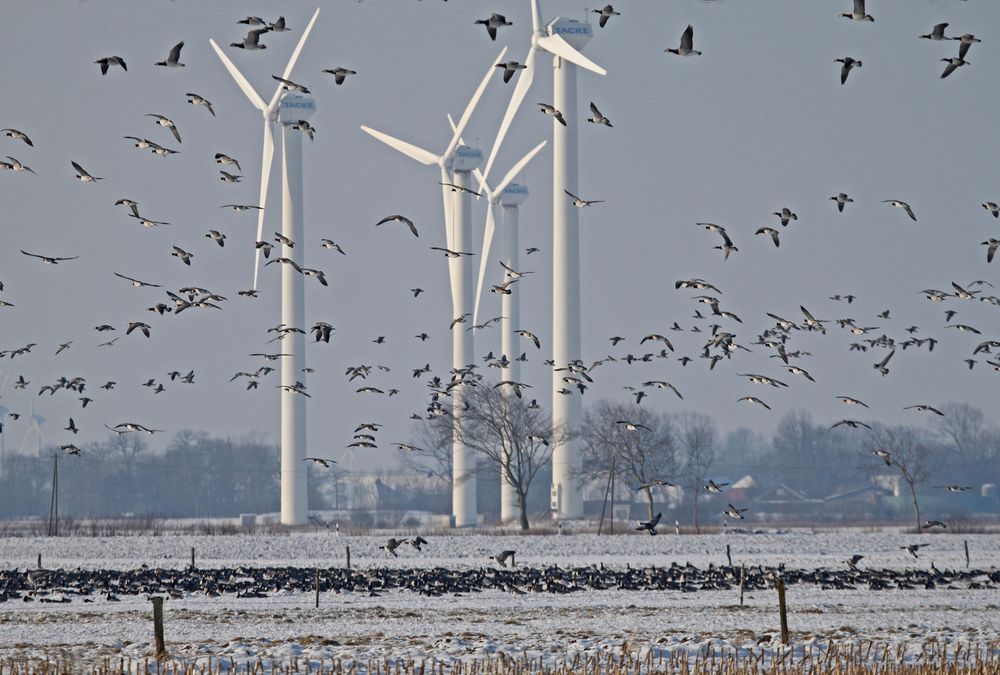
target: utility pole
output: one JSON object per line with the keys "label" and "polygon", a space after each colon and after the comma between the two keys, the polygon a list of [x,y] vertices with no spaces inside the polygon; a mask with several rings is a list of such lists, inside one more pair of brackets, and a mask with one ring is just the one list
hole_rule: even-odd
{"label": "utility pole", "polygon": [[53,455],[54,464],[51,488],[50,508],[48,521],[47,536],[58,536],[58,530],[58,454]]}

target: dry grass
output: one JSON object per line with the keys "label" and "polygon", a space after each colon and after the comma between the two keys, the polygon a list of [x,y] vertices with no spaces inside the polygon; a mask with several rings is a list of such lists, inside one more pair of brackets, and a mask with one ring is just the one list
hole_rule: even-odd
{"label": "dry grass", "polygon": [[40,661],[0,661],[0,671],[6,675],[62,675],[72,673],[115,675],[123,673],[157,673],[161,675],[219,675],[261,673],[335,675],[503,675],[572,675],[578,673],[605,673],[612,675],[671,673],[686,675],[926,675],[942,673],[953,675],[994,675],[1000,671],[1000,641],[973,647],[951,646],[932,640],[922,644],[918,655],[906,661],[907,645],[893,646],[871,642],[844,644],[831,642],[797,649],[779,648],[718,652],[710,650],[692,657],[687,651],[645,650],[637,655],[623,645],[620,651],[548,661],[540,657],[500,654],[466,660],[439,660],[431,656],[419,661],[381,660],[297,660],[279,665],[259,660],[242,662],[221,658],[206,658],[191,662],[167,658],[160,660],[106,659],[97,664],[85,666],[72,662],[45,659]]}

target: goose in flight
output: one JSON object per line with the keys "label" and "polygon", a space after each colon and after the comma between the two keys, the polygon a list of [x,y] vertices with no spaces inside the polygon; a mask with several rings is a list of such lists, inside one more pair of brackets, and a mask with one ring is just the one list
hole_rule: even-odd
{"label": "goose in flight", "polygon": [[16,172],[24,172],[26,171],[31,173],[37,175],[35,171],[12,156],[7,156],[7,158],[11,162],[8,164],[4,163],[4,168],[8,168]]}
{"label": "goose in flight", "polygon": [[722,492],[722,488],[729,485],[729,482],[717,483],[713,479],[709,479],[707,484],[705,485],[705,489],[709,492],[715,493],[717,494]]}
{"label": "goose in flight", "polygon": [[928,520],[921,525],[921,529],[926,529],[939,528],[946,529],[947,525],[941,521],[937,520]]}
{"label": "goose in flight", "polygon": [[595,9],[591,12],[600,14],[599,25],[601,28],[605,27],[609,19],[613,16],[620,16],[619,12],[615,11],[611,4],[606,4],[602,9]]}
{"label": "goose in flight", "polygon": [[960,493],[971,489],[971,486],[966,486],[955,484],[936,486],[934,487],[940,489],[945,489],[949,492],[956,493]]}
{"label": "goose in flight", "polygon": [[841,73],[841,85],[845,84],[849,74],[853,68],[859,68],[863,66],[862,61],[851,57],[845,57],[836,59],[834,61],[842,64]]}
{"label": "goose in flight", "polygon": [[71,161],[71,164],[77,172],[77,178],[83,182],[92,182],[105,179],[102,177],[98,177],[94,176],[85,170],[80,164],[75,161]]}
{"label": "goose in flight", "polygon": [[639,526],[635,528],[638,532],[643,530],[648,531],[651,536],[655,536],[657,533],[656,528],[663,514],[659,512],[650,520],[646,521],[640,521]]}
{"label": "goose in flight", "polygon": [[944,413],[937,409],[929,405],[925,404],[918,404],[916,405],[906,406],[902,409],[907,410],[913,409],[922,412],[931,412],[940,416],[945,417]]}
{"label": "goose in flight", "polygon": [[875,21],[874,17],[866,13],[865,4],[865,0],[853,0],[853,11],[848,13],[843,13],[839,16],[848,18],[854,21],[871,22]]}
{"label": "goose in flight", "polygon": [[338,252],[343,255],[347,255],[340,245],[329,239],[321,239],[321,245],[323,248],[333,250]]}
{"label": "goose in flight", "polygon": [[448,182],[439,182],[439,185],[445,186],[451,188],[451,192],[465,192],[473,195],[478,198],[482,196],[481,193],[464,186]]}
{"label": "goose in flight", "polygon": [[964,58],[972,44],[981,42],[981,40],[972,34],[964,34],[961,36],[956,36],[947,39],[956,40],[960,42],[959,49],[959,60],[964,60]]}
{"label": "goose in flight", "polygon": [[552,105],[544,103],[537,103],[540,107],[540,112],[552,117],[565,127],[567,124],[563,113]]}
{"label": "goose in flight", "polygon": [[5,136],[17,140],[22,140],[29,146],[33,147],[33,143],[26,133],[9,127],[4,129],[0,130]]}
{"label": "goose in flight", "polygon": [[780,210],[772,213],[779,218],[780,223],[784,228],[792,220],[797,220],[797,214],[793,212],[787,207],[784,207]]}
{"label": "goose in flight", "polygon": [[888,203],[892,206],[898,208],[902,208],[912,220],[916,221],[917,219],[914,212],[911,207],[908,203],[900,200],[892,199],[887,200],[883,200],[882,199],[883,203]]}
{"label": "goose in flight", "polygon": [[454,251],[450,249],[442,247],[432,246],[429,250],[435,250],[443,252],[446,257],[451,258],[458,258],[462,256],[470,256],[475,254],[468,252]]}
{"label": "goose in flight", "polygon": [[305,86],[284,78],[274,75],[271,78],[281,83],[281,88],[288,91],[305,93],[306,94],[311,94],[311,91]]}
{"label": "goose in flight", "polygon": [[216,230],[213,229],[204,235],[207,238],[213,239],[220,247],[224,247],[225,243],[226,235]]}
{"label": "goose in flight", "polygon": [[836,396],[836,398],[845,404],[850,405],[859,405],[869,409],[869,407],[867,404],[857,399],[847,396]]}
{"label": "goose in flight", "polygon": [[889,372],[887,365],[889,361],[895,353],[893,349],[883,360],[873,365],[874,369],[884,376],[888,374]]}
{"label": "goose in flight", "polygon": [[508,83],[513,76],[518,70],[527,68],[527,66],[515,60],[512,60],[495,64],[495,67],[504,69],[502,75],[504,83]]}
{"label": "goose in flight", "polygon": [[331,464],[335,464],[338,462],[336,460],[314,457],[306,457],[301,461],[311,461],[325,468],[331,468]]}
{"label": "goose in flight", "polygon": [[921,544],[912,544],[901,546],[900,549],[905,550],[916,559],[918,559],[917,551],[923,547],[930,546],[926,542]]}
{"label": "goose in flight", "polygon": [[485,26],[492,41],[496,41],[497,31],[499,27],[514,25],[507,20],[504,15],[493,13],[489,18],[474,21],[474,25],[483,25]]}
{"label": "goose in flight", "polygon": [[683,399],[683,397],[677,388],[669,382],[658,380],[651,380],[643,383],[643,386],[652,387],[659,389],[671,389],[679,399]]}
{"label": "goose in flight", "polygon": [[861,427],[871,430],[872,428],[871,426],[863,422],[857,420],[849,419],[842,419],[836,423],[831,426],[830,430],[839,426],[845,426],[855,429]]}
{"label": "goose in flight", "polygon": [[62,257],[46,256],[27,252],[21,249],[21,253],[27,256],[41,259],[46,264],[55,265],[62,261],[77,259],[80,256],[66,257]]}
{"label": "goose in flight", "polygon": [[115,205],[125,206],[131,210],[133,216],[139,217],[138,206],[139,206],[138,202],[126,198],[116,200]]}
{"label": "goose in flight", "polygon": [[348,75],[357,75],[356,71],[342,67],[339,67],[331,69],[324,69],[322,72],[330,74],[334,76],[336,86],[337,85],[342,85]]}
{"label": "goose in flight", "polygon": [[748,377],[751,383],[760,384],[766,384],[776,388],[781,387],[788,387],[787,384],[775,379],[765,376],[756,374],[744,373],[739,373],[736,375],[743,377]]}
{"label": "goose in flight", "polygon": [[210,101],[202,96],[195,93],[189,93],[191,92],[185,94],[188,98],[187,102],[197,106],[203,106],[215,117],[216,115]]}
{"label": "goose in flight", "polygon": [[260,42],[260,36],[269,31],[268,27],[263,28],[250,30],[246,35],[241,42],[230,43],[230,46],[247,50],[259,50],[268,48],[264,44]]}
{"label": "goose in flight", "polygon": [[839,212],[843,212],[844,208],[846,204],[854,202],[855,201],[845,193],[841,192],[836,195],[828,198],[837,202],[837,207]]}
{"label": "goose in flight", "polygon": [[133,331],[138,330],[143,333],[146,338],[150,338],[150,326],[143,322],[129,322],[127,327],[126,334],[127,335],[131,334]]}
{"label": "goose in flight", "polygon": [[157,62],[153,65],[174,68],[183,67],[186,65],[179,62],[181,51],[184,45],[184,41],[181,41],[172,47],[166,59],[160,62]]}
{"label": "goose in flight", "polygon": [[93,62],[100,65],[101,72],[102,76],[107,74],[109,67],[113,65],[121,67],[124,71],[127,71],[127,67],[125,62],[120,56],[109,56],[107,57],[103,57]]}
{"label": "goose in flight", "polygon": [[190,266],[191,264],[191,259],[194,255],[193,253],[185,251],[185,250],[175,245],[174,244],[172,253],[169,255],[179,258],[185,265]]}
{"label": "goose in flight", "polygon": [[515,558],[516,552],[513,550],[503,550],[499,554],[489,557],[503,567],[507,567],[507,562],[509,561],[512,567],[516,565]]}
{"label": "goose in flight", "polygon": [[311,126],[307,120],[296,120],[282,123],[287,127],[293,130],[296,130],[306,134],[311,141],[314,141],[314,136],[317,131],[315,127]]}
{"label": "goose in flight", "polygon": [[935,25],[930,33],[918,36],[919,38],[928,39],[936,41],[955,39],[944,35],[944,32],[950,23],[944,22]]}
{"label": "goose in flight", "polygon": [[386,544],[377,548],[384,550],[391,554],[395,557],[399,557],[396,551],[402,544],[406,543],[406,539],[389,538]]}
{"label": "goose in flight", "polygon": [[173,121],[163,115],[157,114],[147,114],[144,116],[149,116],[155,118],[155,122],[157,125],[169,128],[178,143],[182,143],[180,135]]}
{"label": "goose in flight", "polygon": [[948,62],[940,77],[943,79],[947,77],[960,67],[971,63],[960,57],[952,57],[948,58],[942,58],[941,61]]}
{"label": "goose in flight", "polygon": [[729,517],[739,519],[741,520],[745,518],[742,514],[748,510],[748,508],[739,509],[731,504],[727,504],[727,509],[723,511],[723,514]]}
{"label": "goose in flight", "polygon": [[540,347],[540,341],[538,337],[533,333],[529,331],[521,329],[523,330],[516,330],[515,333],[520,336],[527,339],[531,340],[538,350]]}
{"label": "goose in flight", "polygon": [[992,262],[997,250],[1000,245],[1000,239],[995,238],[991,238],[981,243],[981,245],[987,246],[987,261],[988,263]]}
{"label": "goose in flight", "polygon": [[770,236],[773,242],[776,247],[780,247],[779,231],[773,228],[769,227],[762,227],[757,230],[755,234],[758,235],[764,234]]}
{"label": "goose in flight", "polygon": [[80,456],[80,449],[73,444],[64,444],[59,446],[61,450],[65,451],[69,455],[76,456]]}
{"label": "goose in flight", "polygon": [[590,102],[590,109],[593,116],[587,119],[588,122],[609,127],[613,127],[613,125],[609,119],[603,114],[599,110],[593,102]]}
{"label": "goose in flight", "polygon": [[564,193],[568,195],[572,199],[573,205],[578,208],[582,208],[590,206],[597,203],[601,203],[605,200],[586,200],[579,197],[570,192],[564,188]]}
{"label": "goose in flight", "polygon": [[637,431],[640,429],[647,431],[652,432],[652,429],[647,426],[643,424],[629,421],[625,420],[619,420],[614,423],[619,425],[623,428],[630,431]]}
{"label": "goose in flight", "polygon": [[[239,161],[231,157],[224,153],[219,152],[214,154],[214,159],[217,164],[226,165],[234,165],[241,173],[242,171]],[[228,205],[224,205],[232,208],[235,210],[240,211],[252,208],[260,209],[260,206],[247,206],[230,204]]]}
{"label": "goose in flight", "polygon": [[693,26],[689,24],[681,36],[680,44],[678,48],[668,48],[663,51],[682,56],[688,56],[701,55],[702,51],[698,51],[693,48]]}
{"label": "goose in flight", "polygon": [[116,272],[113,272],[114,275],[124,279],[131,282],[132,286],[137,288],[144,287],[151,287],[158,288],[163,287],[160,285],[142,281]]}
{"label": "goose in flight", "polygon": [[739,402],[745,401],[758,404],[768,410],[773,410],[770,406],[760,399],[756,397],[752,396],[745,396],[736,400]]}
{"label": "goose in flight", "polygon": [[634,489],[635,491],[650,490],[654,487],[676,487],[676,485],[667,481],[657,478],[652,479],[647,483],[643,484]]}
{"label": "goose in flight", "polygon": [[408,226],[408,227],[415,237],[419,237],[418,231],[412,220],[400,214],[395,214],[384,217],[376,223],[376,227],[385,223],[392,222],[399,222]]}

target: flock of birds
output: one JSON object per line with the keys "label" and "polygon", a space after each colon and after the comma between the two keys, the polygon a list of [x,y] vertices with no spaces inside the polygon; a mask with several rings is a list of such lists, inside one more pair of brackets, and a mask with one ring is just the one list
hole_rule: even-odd
{"label": "flock of birds", "polygon": [[[677,292],[695,292],[694,324],[673,323],[666,332],[652,332],[638,339],[639,353],[612,355],[588,363],[578,360],[563,365],[547,360],[545,365],[562,372],[565,385],[556,395],[583,395],[594,382],[600,366],[613,363],[626,367],[674,358],[675,346],[666,333],[698,334],[703,342],[675,360],[683,367],[702,359],[709,370],[759,346],[791,377],[814,384],[816,380],[802,364],[811,354],[795,344],[802,335],[827,335],[835,324],[848,338],[850,352],[878,353],[872,368],[885,377],[898,350],[934,349],[940,338],[923,335],[919,326],[910,325],[902,336],[884,325],[890,321],[889,309],[880,313],[878,326],[861,317],[819,318],[802,304],[793,318],[767,312],[768,326],[745,343],[735,333],[745,320],[725,306],[719,286],[702,278],[678,279],[674,285]],[[163,285],[113,270],[114,275],[138,289],[161,289],[165,295],[146,309],[158,318],[198,310],[221,310],[228,297],[198,285],[166,290]],[[412,369],[413,379],[425,377],[430,400],[424,411],[411,414],[415,421],[450,414],[444,400],[460,384],[481,385],[484,379],[476,362],[442,375],[432,375],[430,363]],[[990,292],[994,285],[982,279],[961,283],[953,281],[949,290],[925,289],[922,293],[930,302],[956,301],[956,306],[973,301],[1000,307],[1000,297]],[[250,28],[244,37],[230,46],[249,51],[264,50],[267,37],[290,30],[282,16],[272,22],[252,15],[237,22]],[[273,246],[304,246],[276,232],[272,238],[254,242],[266,261],[265,266],[286,265],[328,287],[324,270],[303,267],[287,257],[272,256]],[[946,36],[947,23],[940,23],[921,39],[958,41],[958,57],[946,58],[945,78],[965,64],[968,51],[981,39],[972,34]],[[275,369],[270,365],[289,355],[279,348],[249,354],[265,363],[236,373],[229,381],[246,380],[246,389],[255,389]],[[368,378],[391,369],[383,365],[359,364],[346,367],[347,382],[362,381],[357,394],[394,396],[400,389],[370,384]],[[83,410],[91,401],[88,379],[76,376],[38,384],[38,395],[70,392],[77,395]],[[780,248],[782,237],[795,230],[798,215],[787,205],[774,210],[775,224],[755,230]],[[154,325],[138,318],[119,327],[99,323],[93,330],[117,334],[99,346],[111,348],[122,336],[152,337]],[[655,391],[668,392],[683,400],[681,389],[665,379],[647,379],[627,387],[637,406]],[[1000,346],[998,339],[979,339],[964,362],[970,370],[981,360],[1000,373],[1000,363],[993,354]],[[239,160],[221,151],[212,155],[223,183],[239,183],[243,175]],[[171,224],[144,214],[137,200],[122,196],[113,203],[147,229]],[[726,226],[701,221],[696,225],[722,238],[716,247],[726,261],[740,250]],[[503,265],[503,281],[490,289],[497,294],[509,294],[533,273]],[[348,447],[378,448],[375,434],[382,424],[362,421]],[[179,153],[164,141],[129,135],[134,147],[164,157]],[[773,375],[745,372],[736,375],[769,391],[791,386]],[[983,331],[967,323],[953,321],[962,309],[947,309],[943,329],[979,337]],[[181,146],[182,136],[177,124],[165,114],[148,113],[151,122]],[[527,353],[494,355],[491,351],[481,359],[487,368],[502,369],[513,361],[528,361]],[[686,27],[678,46],[664,51],[686,57],[701,55],[694,47],[694,27]],[[412,218],[393,213],[373,224],[377,227],[397,224],[419,239],[420,231]],[[80,257],[19,249],[23,255],[49,265],[69,263]],[[483,330],[500,321],[500,316],[471,327],[468,314],[451,319],[448,330]],[[114,433],[157,433],[161,430],[133,421],[104,426]],[[281,324],[268,329],[273,344],[295,333],[306,334],[307,327]],[[329,322],[317,321],[308,330],[317,342],[329,343],[336,330]],[[115,68],[128,71],[125,59],[115,54],[96,60],[102,77]],[[493,41],[501,28],[512,25],[502,14],[475,21],[484,26]],[[875,21],[862,0],[854,0],[853,11],[840,15],[858,23]],[[74,160],[69,160],[78,181],[92,184],[105,180]],[[182,68],[183,40],[155,67]],[[31,150],[35,141],[16,127],[1,130],[11,141]],[[188,92],[186,101],[216,118],[212,102],[204,95]],[[0,349],[0,358],[15,359],[32,353],[37,343]],[[496,64],[506,84],[525,66],[514,60]],[[612,121],[591,101],[589,124],[613,129]],[[169,254],[189,268],[198,253],[175,244]],[[36,174],[32,168],[9,154],[0,170]],[[340,86],[357,71],[340,66],[323,70]],[[907,202],[896,198],[883,201],[917,222],[917,211]],[[597,206],[604,200],[584,198],[564,189],[571,203],[579,209]],[[501,381],[494,386],[508,388],[520,399],[532,385],[525,382]],[[596,10],[601,29],[620,13],[610,4]],[[284,90],[310,93],[308,86],[273,74]],[[830,197],[840,214],[856,200],[842,191]],[[168,373],[169,383],[194,384],[195,371]],[[312,397],[303,381],[291,386],[276,385],[287,394]],[[862,61],[845,56],[841,62],[841,83]],[[229,237],[219,230],[211,229],[202,235],[223,249]],[[940,416],[945,413],[930,403],[918,402],[905,408]],[[285,124],[313,139],[317,130],[303,120]],[[550,104],[540,103],[540,111],[565,125],[565,115]],[[839,395],[835,398],[847,406],[868,409],[869,405],[856,396]],[[993,262],[1000,240],[992,237],[984,241],[987,263]],[[846,417],[830,427],[871,428],[869,423]],[[418,548],[426,541],[393,539],[385,549],[394,555],[403,542]],[[221,206],[241,214],[262,208],[254,204],[229,203]],[[430,249],[453,259],[473,253],[432,245]],[[542,344],[536,333],[523,328],[516,332],[540,351]],[[322,239],[321,248],[345,256],[346,249],[332,239]],[[737,400],[773,410],[763,396],[747,395]],[[143,384],[157,394],[166,390],[167,382],[152,378]],[[725,516],[742,520],[747,509],[728,504]],[[327,469],[337,462],[333,458],[315,456],[305,459]],[[642,425],[624,419],[617,423],[638,434],[650,430]],[[894,460],[889,451],[877,447],[872,453],[891,467]],[[850,306],[858,297],[852,294],[836,294],[829,299]],[[982,205],[989,215],[1000,218],[1000,205],[989,200]],[[637,527],[655,536],[659,516]],[[69,441],[58,446],[65,452],[79,456],[80,448]],[[258,297],[257,289],[238,290],[237,295],[247,300]],[[404,453],[422,450],[405,442],[393,443]],[[705,490],[719,493],[726,484],[709,481]],[[26,389],[31,383],[20,374],[13,388]],[[65,431],[75,435],[80,430],[72,417]],[[70,348],[74,341],[61,342],[53,356]],[[110,392],[119,383],[108,379],[100,388]],[[613,348],[628,339],[617,335],[609,338]],[[15,303],[0,299],[0,309],[15,308]],[[413,337],[423,343],[430,337],[425,331]],[[386,345],[386,335],[372,339],[373,344]],[[664,479],[638,489],[670,484]],[[421,295],[423,288],[410,288],[414,299]],[[452,189],[481,193],[453,184]],[[23,413],[12,411],[7,414],[15,420]],[[525,254],[538,253],[538,247],[529,247]],[[531,399],[530,407],[539,407],[538,399]]]}
{"label": "flock of birds", "polygon": [[[690,563],[617,568],[602,564],[567,566],[516,566],[512,549],[488,558],[497,566],[480,566],[462,569],[376,566],[364,569],[345,567],[283,567],[253,566],[173,569],[144,566],[128,570],[93,569],[53,570],[0,570],[0,603],[10,601],[52,603],[119,601],[122,596],[209,597],[264,598],[283,593],[330,592],[347,592],[378,596],[390,592],[412,592],[432,597],[494,591],[516,594],[563,594],[602,590],[693,592],[742,588],[749,592],[773,589],[780,578],[788,585],[813,586],[828,590],[994,589],[1000,584],[1000,572],[995,569],[938,569],[932,561],[929,568],[899,569],[859,565],[864,555],[853,555],[844,568],[788,569],[784,566],[694,565]],[[901,546],[916,559],[916,550],[928,544]],[[391,539],[385,549],[394,552],[402,542]]]}

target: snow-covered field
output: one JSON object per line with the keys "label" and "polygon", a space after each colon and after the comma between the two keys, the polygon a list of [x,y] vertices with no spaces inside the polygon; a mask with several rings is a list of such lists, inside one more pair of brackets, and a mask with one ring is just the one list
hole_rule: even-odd
{"label": "snow-covered field", "polygon": [[[740,608],[737,591],[639,592],[611,590],[572,593],[514,595],[493,591],[457,596],[425,597],[409,591],[392,591],[375,597],[354,593],[323,592],[316,610],[312,593],[281,594],[257,599],[193,596],[165,601],[166,641],[172,658],[227,659],[245,663],[343,659],[464,660],[501,652],[563,662],[576,656],[621,650],[624,642],[632,653],[660,650],[696,655],[708,648],[779,649],[777,599],[774,590],[750,592]],[[779,533],[688,536],[507,536],[476,534],[424,535],[431,543],[421,552],[405,545],[396,559],[378,549],[385,536],[343,536],[328,532],[269,535],[0,539],[0,569],[34,568],[41,553],[44,568],[88,568],[181,567],[188,564],[193,545],[199,567],[284,565],[342,567],[348,545],[356,571],[378,566],[472,568],[494,564],[488,557],[505,549],[517,550],[518,566],[566,565],[659,566],[690,562],[700,567],[725,564],[727,543],[735,564],[842,569],[852,553],[865,555],[860,567],[902,569],[965,568],[964,540],[969,542],[971,568],[990,570],[1000,561],[1000,535],[909,535],[894,531],[828,530]],[[830,641],[906,645],[911,659],[917,659],[922,645],[933,638],[944,644],[986,647],[1000,656],[1000,590],[956,588],[900,590],[823,590],[815,585],[788,588],[789,620],[794,645],[820,648]],[[111,656],[141,659],[152,654],[151,604],[145,597],[123,596],[121,602],[75,600],[67,604],[0,602],[0,659],[69,658],[82,665]],[[899,547],[915,542],[928,543],[916,560]]]}

